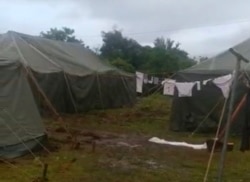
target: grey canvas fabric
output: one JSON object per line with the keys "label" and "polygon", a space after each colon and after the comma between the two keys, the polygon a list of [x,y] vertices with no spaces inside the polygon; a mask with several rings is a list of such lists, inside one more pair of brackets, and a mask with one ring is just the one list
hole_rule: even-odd
{"label": "grey canvas fabric", "polygon": [[95,72],[104,73],[110,71],[120,71],[116,68],[112,67],[103,61],[99,61],[101,60],[89,50],[81,45],[76,43],[67,43],[59,41],[56,41],[34,36],[27,35],[10,31],[5,34],[0,35],[0,57],[11,60],[16,60],[21,62],[25,65],[30,67],[33,70],[40,73],[51,73],[63,71],[64,72],[71,75],[82,76],[88,75]]}
{"label": "grey canvas fabric", "polygon": [[38,108],[42,111],[44,110],[44,99],[41,99],[41,91],[45,94],[57,111],[62,112],[80,112],[92,109],[121,107],[135,102],[136,95],[135,82],[135,76],[121,71],[102,61],[93,53],[79,44],[60,42],[14,32],[8,32],[0,35],[0,81],[1,85],[0,90],[0,157],[10,158],[17,157],[26,153],[39,147],[39,143],[46,141],[45,129],[42,123]]}
{"label": "grey canvas fabric", "polygon": [[[236,60],[235,56],[228,50],[226,50],[216,56],[209,59],[199,64],[182,71],[180,72],[191,73],[202,73],[203,70],[205,73],[214,72],[221,73],[230,72],[235,69]],[[234,49],[245,57],[250,60],[250,39],[247,39],[241,43],[234,46],[233,45],[233,49]],[[248,64],[244,62],[242,62],[242,70],[244,70],[250,72],[250,64]]]}
{"label": "grey canvas fabric", "polygon": [[[172,105],[171,119],[170,129],[176,131],[194,131],[199,125],[199,132],[206,132],[215,131],[219,120],[220,114],[222,107],[221,103],[210,116],[204,121],[204,119],[211,110],[217,103],[219,99],[223,99],[220,89],[213,84],[208,84],[210,85],[202,86],[202,91],[193,90],[193,96],[188,98],[180,98],[175,94]],[[235,68],[236,62],[236,57],[227,50],[218,55],[192,67],[185,70],[179,71],[174,77],[177,81],[182,82],[198,81],[207,79],[211,78],[215,78],[227,74],[232,73]],[[245,57],[250,59],[250,39],[249,39],[233,47],[237,51]],[[240,133],[241,131],[242,121],[244,121],[244,109],[243,107],[236,119],[236,122],[233,123],[231,132],[235,133]],[[235,105],[240,101],[244,94],[247,90],[246,86],[240,81],[237,88]],[[241,71],[249,75],[250,71],[250,65],[242,62]],[[223,122],[225,122],[226,118],[225,116]],[[227,111],[225,115],[227,117]]]}
{"label": "grey canvas fabric", "polygon": [[[80,112],[92,109],[121,107],[125,105],[130,105],[134,103],[136,98],[135,85],[135,76],[124,72],[99,59],[93,52],[79,44],[73,43],[68,43],[46,39],[36,36],[32,36],[10,31],[5,34],[0,35],[0,58],[12,60],[16,60],[21,63],[24,67],[31,69],[34,76],[40,87],[56,109],[60,112]],[[38,90],[33,89],[34,92]]]}
{"label": "grey canvas fabric", "polygon": [[37,139],[40,143],[45,136],[45,129],[42,123],[42,121],[37,108],[35,104],[33,96],[31,90],[27,81],[23,70],[21,64],[15,61],[4,60],[0,60],[0,81],[1,85],[0,90],[0,157],[13,158],[24,154],[30,151],[26,148],[34,149],[39,145]]}

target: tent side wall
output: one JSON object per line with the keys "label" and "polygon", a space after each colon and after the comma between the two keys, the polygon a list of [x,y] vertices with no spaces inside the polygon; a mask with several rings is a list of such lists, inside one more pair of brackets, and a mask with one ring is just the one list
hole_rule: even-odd
{"label": "tent side wall", "polygon": [[[207,132],[214,131],[217,127],[224,101],[225,100],[222,94],[220,89],[213,84],[207,84],[209,85],[204,85],[200,91],[198,91],[194,88],[192,97],[182,97],[184,98],[178,97],[176,90],[172,105],[172,109],[170,119],[170,129],[174,131],[193,131],[199,126],[199,132]],[[176,74],[175,79],[180,82],[200,81],[205,80],[210,78],[214,78],[225,74],[227,72],[223,72],[223,74],[216,72],[212,72],[204,74],[200,73],[188,73],[180,72]],[[244,121],[244,108],[243,108],[236,119],[236,122],[232,126],[232,132],[236,133],[240,132],[241,128],[242,121]],[[246,87],[240,82],[237,89],[236,98],[236,104],[239,102],[243,95],[246,91]],[[214,108],[217,103],[218,105],[208,118],[204,121],[209,112]],[[224,123],[226,118],[225,116],[223,121]]]}
{"label": "tent side wall", "polygon": [[[130,105],[134,104],[136,99],[135,82],[135,77],[122,75],[123,74],[113,73],[93,74],[85,76],[77,76],[66,74],[62,72],[45,74],[41,73],[33,72],[33,74],[36,79],[38,84],[50,101],[57,111],[63,113],[71,113],[87,111],[93,109],[97,109],[118,108],[123,106]],[[33,89],[34,94],[36,94],[37,90],[34,86]],[[37,102],[39,105],[39,101],[39,97],[37,97]],[[33,86],[34,85],[31,80],[30,82]]]}
{"label": "tent side wall", "polygon": [[[29,75],[28,76],[31,87],[32,85],[32,90],[41,113],[43,114],[49,109],[47,104],[48,104],[44,99],[40,92],[41,91],[45,94],[47,98],[51,103],[56,110],[56,111],[64,113],[73,113],[75,110],[67,88],[68,88],[65,79],[63,72],[47,73],[49,74],[39,73],[34,71],[33,70],[32,75]],[[33,76],[34,79],[32,79],[29,77]],[[39,88],[36,88],[38,84]],[[36,84],[34,81],[35,80]]]}
{"label": "tent side wall", "polygon": [[83,77],[68,76],[71,90],[77,107],[77,111],[84,111],[92,109],[98,109],[119,108],[125,106],[132,105],[135,103],[136,97],[136,86],[135,79],[136,78],[117,74],[103,73],[105,74],[95,74]]}
{"label": "tent side wall", "polygon": [[19,64],[1,60],[0,63],[0,80],[1,84],[0,93],[0,151],[0,157],[7,158],[12,158],[17,157],[23,155],[36,148],[40,146],[38,142],[43,142],[45,138],[45,129],[43,125],[33,97],[32,93],[21,66]]}
{"label": "tent side wall", "polygon": [[[0,58],[7,58],[12,60],[16,60],[33,72],[35,78],[41,89],[51,102],[55,109],[59,112],[69,113],[85,111],[90,109],[109,108],[115,108],[130,104],[136,100],[135,77],[123,72],[103,61],[90,50],[79,44],[52,40],[47,39],[36,36],[32,36],[10,31],[5,34],[0,34]],[[35,96],[39,95],[35,86],[33,90]],[[33,86],[32,79],[29,83]],[[35,100],[39,103],[39,97]]]}

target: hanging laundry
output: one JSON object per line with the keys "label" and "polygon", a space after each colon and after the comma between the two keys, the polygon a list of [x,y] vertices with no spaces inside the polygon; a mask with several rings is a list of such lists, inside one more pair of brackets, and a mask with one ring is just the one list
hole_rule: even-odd
{"label": "hanging laundry", "polygon": [[154,78],[153,76],[148,76],[148,82],[146,83],[153,84]]}
{"label": "hanging laundry", "polygon": [[154,77],[153,82],[153,83],[157,85],[158,83],[159,85],[159,78],[158,77]]}
{"label": "hanging laundry", "polygon": [[230,89],[232,82],[233,78],[232,80],[233,77],[232,74],[227,75],[223,76],[222,76],[214,79],[213,82],[217,87],[219,87],[222,92],[224,97],[227,98],[229,97]]}
{"label": "hanging laundry", "polygon": [[146,74],[144,74],[143,82],[146,83],[148,83],[148,75]]}
{"label": "hanging laundry", "polygon": [[208,82],[212,80],[213,79],[208,79],[203,81],[203,85],[207,85]]}
{"label": "hanging laundry", "polygon": [[144,74],[140,72],[136,72],[136,92],[141,93],[143,92],[143,88]]}
{"label": "hanging laundry", "polygon": [[177,88],[178,92],[178,96],[181,97],[191,97],[192,95],[192,90],[196,83],[197,82],[176,82],[175,85]]}
{"label": "hanging laundry", "polygon": [[197,89],[199,92],[201,89],[201,82],[200,81],[196,81]]}
{"label": "hanging laundry", "polygon": [[163,95],[169,95],[173,96],[174,95],[175,83],[177,81],[170,79],[165,79],[162,83],[162,85],[164,85],[163,91]]}

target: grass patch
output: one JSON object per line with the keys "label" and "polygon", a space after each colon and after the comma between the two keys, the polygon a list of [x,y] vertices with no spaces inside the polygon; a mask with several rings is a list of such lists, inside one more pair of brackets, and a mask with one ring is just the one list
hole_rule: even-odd
{"label": "grass patch", "polygon": [[[70,149],[71,143],[67,141],[67,133],[54,132],[56,128],[60,127],[60,123],[46,119],[45,123],[49,131],[50,143],[57,145],[59,149],[49,154],[41,153],[35,153],[43,161],[49,164],[48,177],[49,181],[58,182],[83,182],[81,181],[102,182],[140,182],[144,181],[151,182],[173,181],[184,182],[202,181],[205,172],[209,154],[207,151],[196,151],[189,149],[176,147],[164,146],[147,142],[148,137],[156,136],[169,140],[195,142],[203,142],[211,136],[203,135],[196,135],[191,137],[189,133],[175,133],[168,130],[171,99],[160,95],[156,95],[145,98],[138,99],[138,103],[132,108],[93,111],[84,114],[70,115],[65,115],[64,120],[70,127],[72,131],[78,131],[78,139],[82,141],[79,150],[74,150]],[[15,160],[13,167],[1,162],[0,169],[0,182],[25,182],[34,180],[37,177],[41,176],[42,168],[36,160],[30,156],[26,156]],[[225,174],[225,181],[250,181],[250,176],[247,172],[249,167],[250,153],[242,153],[238,151],[239,142],[239,138],[232,138],[236,145],[236,150],[227,154]],[[107,138],[97,141],[94,152],[92,142],[86,142],[89,138],[81,135],[80,131],[98,133]],[[208,181],[216,181],[217,168],[218,164],[219,154],[216,152],[211,168]],[[110,139],[108,138],[111,134],[116,137]]]}

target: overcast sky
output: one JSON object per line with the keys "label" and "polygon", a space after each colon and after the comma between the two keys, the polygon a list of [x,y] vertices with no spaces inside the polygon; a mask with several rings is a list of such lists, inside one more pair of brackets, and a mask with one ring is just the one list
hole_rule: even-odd
{"label": "overcast sky", "polygon": [[39,35],[40,31],[45,31],[52,27],[60,27],[65,26],[75,29],[77,37],[82,38],[87,46],[94,47],[98,47],[102,44],[101,31],[109,31],[115,26],[122,30],[124,35],[135,39],[142,44],[152,44],[155,38],[161,36],[167,38],[169,37],[181,43],[181,47],[194,56],[205,55],[210,56],[218,53],[250,37],[250,15],[249,10],[250,4],[250,0],[241,0],[237,1],[233,0],[0,0],[0,9],[1,7],[0,20],[1,24],[0,28],[0,32],[4,33],[10,30],[35,35]]}

